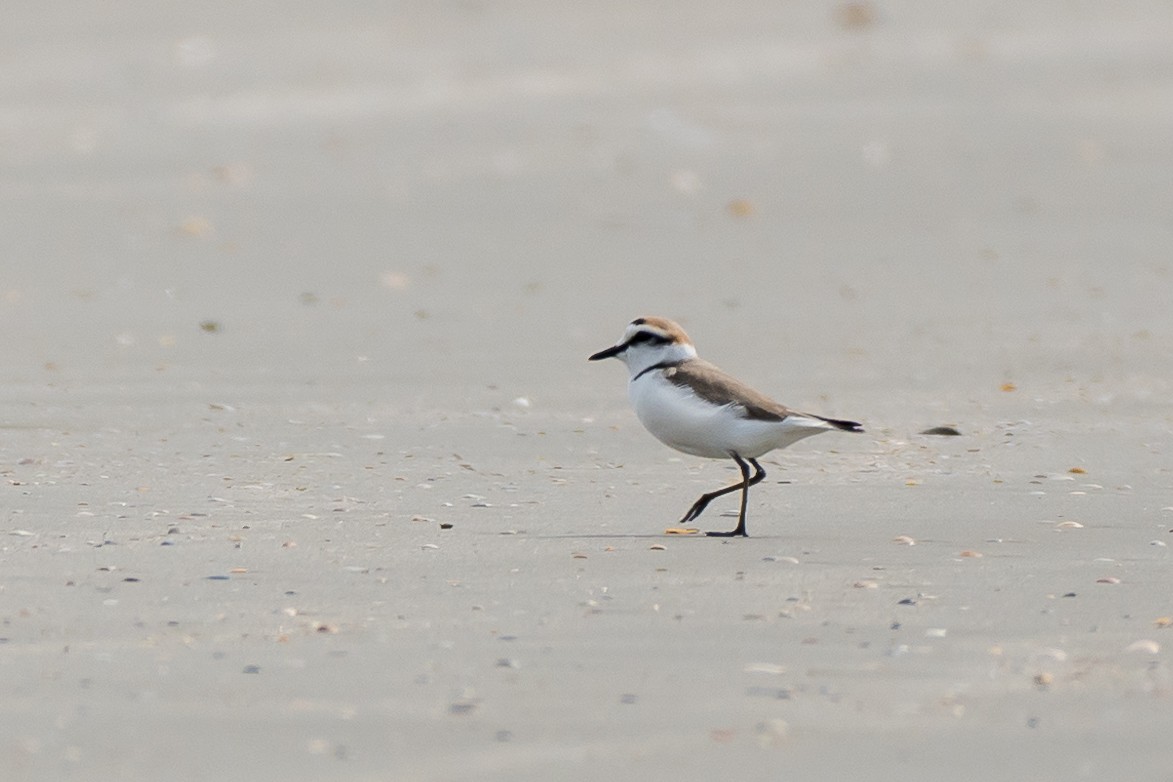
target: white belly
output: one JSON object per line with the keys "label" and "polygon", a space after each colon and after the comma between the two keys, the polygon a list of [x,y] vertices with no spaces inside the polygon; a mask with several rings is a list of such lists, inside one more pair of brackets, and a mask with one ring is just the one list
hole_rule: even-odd
{"label": "white belly", "polygon": [[730,458],[732,452],[746,458],[756,458],[770,451],[786,447],[801,439],[832,428],[818,420],[791,415],[781,421],[766,421],[742,418],[737,407],[714,405],[693,394],[687,387],[677,386],[666,379],[658,372],[653,372],[629,383],[629,398],[641,423],[661,442],[684,453],[711,458]]}

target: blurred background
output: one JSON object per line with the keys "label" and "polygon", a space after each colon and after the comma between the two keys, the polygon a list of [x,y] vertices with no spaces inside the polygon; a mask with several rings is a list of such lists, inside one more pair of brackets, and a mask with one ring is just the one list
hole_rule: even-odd
{"label": "blurred background", "polygon": [[[778,777],[777,768],[846,768],[838,777],[943,779],[1000,755],[1054,777],[1168,769],[1168,673],[1155,639],[1166,622],[1173,379],[1173,1],[731,1],[373,0],[7,2],[0,35],[0,459],[7,527],[0,539],[3,661],[0,778],[324,778],[345,759],[351,777],[459,778],[475,767],[491,778],[563,778],[571,763],[606,778]],[[635,316],[679,319],[707,358],[793,407],[864,422],[868,435],[821,439],[764,460],[778,486],[754,498],[751,548],[673,542],[669,561],[647,547],[694,496],[736,476],[726,462],[683,458],[646,434],[627,406],[622,366],[586,362]],[[946,424],[965,437],[918,436]]]}
{"label": "blurred background", "polygon": [[[349,383],[417,405],[457,405],[488,385],[553,404],[586,405],[620,378],[594,376],[585,355],[613,342],[636,315],[661,314],[684,322],[706,356],[780,395],[800,383],[796,402],[836,393],[858,398],[881,391],[1026,385],[1151,396],[1168,390],[1173,280],[1173,5],[1167,2],[743,3],[350,2],[55,4],[10,7],[0,33],[1,373],[9,387]],[[617,386],[605,405],[625,404]],[[827,413],[850,412],[828,398]]]}

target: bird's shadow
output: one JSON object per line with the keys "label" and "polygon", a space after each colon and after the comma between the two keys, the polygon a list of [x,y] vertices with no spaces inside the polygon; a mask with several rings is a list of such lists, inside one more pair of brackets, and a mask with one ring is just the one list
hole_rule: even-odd
{"label": "bird's shadow", "polygon": [[[547,540],[582,539],[652,539],[660,540],[671,539],[675,540],[698,539],[725,541],[731,541],[737,539],[721,536],[710,536],[702,532],[694,534],[684,535],[672,535],[660,533],[618,533],[614,534],[594,533],[574,534],[570,533],[558,534],[530,534],[524,536],[532,539]],[[742,538],[744,540],[764,540],[781,538],[781,536],[755,535]],[[517,535],[522,537],[522,532]]]}

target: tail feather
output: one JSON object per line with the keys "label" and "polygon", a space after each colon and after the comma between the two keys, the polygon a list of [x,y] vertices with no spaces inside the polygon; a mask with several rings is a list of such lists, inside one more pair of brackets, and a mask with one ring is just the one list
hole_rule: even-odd
{"label": "tail feather", "polygon": [[857,422],[847,420],[833,419],[820,416],[812,416],[831,425],[836,428],[844,431],[860,433],[864,431],[861,424]]}

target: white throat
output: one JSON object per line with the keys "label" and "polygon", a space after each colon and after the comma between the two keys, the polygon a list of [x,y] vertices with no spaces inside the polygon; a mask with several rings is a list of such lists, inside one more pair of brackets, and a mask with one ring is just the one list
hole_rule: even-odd
{"label": "white throat", "polygon": [[678,342],[666,345],[633,345],[618,356],[627,366],[631,380],[649,368],[661,364],[673,364],[696,358],[698,354],[692,344]]}

